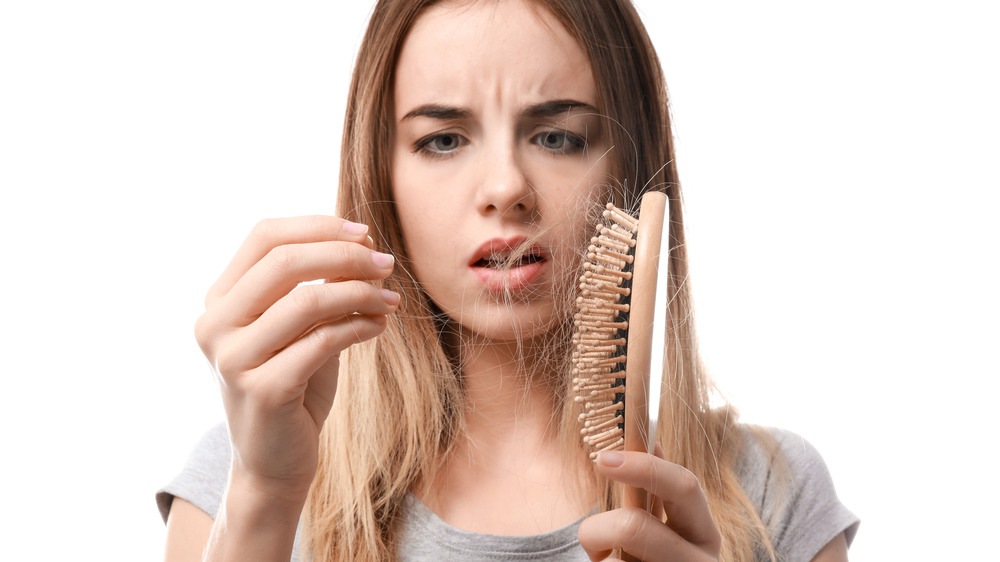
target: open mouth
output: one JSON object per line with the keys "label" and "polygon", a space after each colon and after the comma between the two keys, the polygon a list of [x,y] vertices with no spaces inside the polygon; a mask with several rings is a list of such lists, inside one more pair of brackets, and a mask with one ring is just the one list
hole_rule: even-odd
{"label": "open mouth", "polygon": [[473,257],[469,264],[471,270],[487,290],[496,292],[518,291],[534,283],[544,273],[549,258],[541,245],[528,245],[527,239],[520,237],[508,239],[493,239],[482,245]]}
{"label": "open mouth", "polygon": [[496,270],[513,269],[545,261],[545,257],[537,253],[527,253],[515,258],[510,253],[491,253],[491,254],[476,261],[472,266]]}

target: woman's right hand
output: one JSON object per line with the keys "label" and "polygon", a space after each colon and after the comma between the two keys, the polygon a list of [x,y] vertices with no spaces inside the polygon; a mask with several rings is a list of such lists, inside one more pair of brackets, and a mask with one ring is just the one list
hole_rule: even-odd
{"label": "woman's right hand", "polygon": [[[262,221],[255,227],[206,298],[206,310],[196,323],[196,340],[218,374],[233,448],[232,485],[238,480],[265,495],[303,502],[317,467],[319,433],[334,401],[337,385],[340,352],[351,345],[377,336],[386,328],[387,315],[397,309],[399,294],[376,288],[372,282],[389,277],[393,267],[393,256],[374,252],[365,226],[333,217],[313,216]],[[301,285],[299,283],[325,278],[325,283]]]}

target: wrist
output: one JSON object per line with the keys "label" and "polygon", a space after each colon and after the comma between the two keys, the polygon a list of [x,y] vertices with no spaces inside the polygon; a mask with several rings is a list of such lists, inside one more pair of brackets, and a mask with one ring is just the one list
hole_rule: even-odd
{"label": "wrist", "polygon": [[220,510],[216,518],[205,559],[217,562],[236,560],[289,560],[293,547],[299,520],[304,506],[306,493],[274,486],[241,472],[234,467]]}
{"label": "wrist", "polygon": [[232,501],[233,507],[243,511],[248,516],[256,516],[258,512],[273,519],[292,519],[297,522],[307,498],[311,482],[261,478],[245,471],[234,463],[231,469],[225,504],[227,508]]}

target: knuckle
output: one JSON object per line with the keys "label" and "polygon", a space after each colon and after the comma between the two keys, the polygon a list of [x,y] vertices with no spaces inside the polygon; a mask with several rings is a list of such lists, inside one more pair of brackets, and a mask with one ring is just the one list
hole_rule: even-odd
{"label": "knuckle", "polygon": [[320,240],[329,238],[330,224],[328,217],[316,215],[302,217],[302,229],[309,240]]}
{"label": "knuckle", "polygon": [[700,482],[695,474],[685,468],[680,467],[678,474],[677,488],[680,495],[685,498],[690,498],[702,494],[702,490]]}
{"label": "knuckle", "polygon": [[349,282],[348,286],[351,297],[357,302],[364,302],[370,300],[373,296],[373,291],[374,287],[370,284],[366,282],[357,280],[354,280]]}
{"label": "knuckle", "polygon": [[222,348],[216,354],[213,360],[214,367],[217,373],[225,380],[230,381],[239,371],[238,363],[235,355],[230,349]]}
{"label": "knuckle", "polygon": [[363,281],[355,280],[349,280],[332,283],[326,283],[314,286],[316,293],[315,306],[323,309],[323,314],[329,318],[348,317],[354,313],[366,308],[366,304],[370,299],[371,285]]}
{"label": "knuckle", "polygon": [[210,319],[209,315],[206,313],[199,316],[196,321],[194,327],[194,333],[196,341],[203,352],[209,352],[211,347],[211,343],[213,339],[214,329],[213,323]]}
{"label": "knuckle", "polygon": [[632,543],[642,535],[646,524],[646,520],[637,509],[623,509],[623,516],[619,521],[618,535],[621,543],[626,544]]}
{"label": "knuckle", "polygon": [[614,535],[616,536],[615,542],[617,545],[628,544],[635,540],[635,538],[642,534],[642,530],[645,525],[644,519],[638,515],[637,510],[626,508],[622,508],[618,510],[619,516],[615,521]]}
{"label": "knuckle", "polygon": [[601,536],[604,525],[602,525],[593,517],[587,517],[581,524],[578,530],[578,539],[582,548],[587,552],[588,556],[591,560],[597,560],[605,558],[599,555],[606,546]]}
{"label": "knuckle", "polygon": [[312,346],[324,352],[331,352],[337,349],[338,341],[334,328],[328,325],[323,325],[314,329],[308,333],[307,338]]}
{"label": "knuckle", "polygon": [[225,334],[225,330],[216,315],[207,311],[197,318],[194,325],[194,335],[196,341],[206,358],[214,362],[214,358],[221,341]]}
{"label": "knuckle", "polygon": [[349,267],[348,263],[356,269],[360,262],[358,253],[355,248],[356,244],[348,243],[333,243],[331,250],[332,256],[336,263],[343,264],[344,267]]}
{"label": "knuckle", "polygon": [[668,467],[659,459],[651,455],[647,455],[644,460],[650,475],[651,484],[655,486],[657,482],[662,482],[668,471]]}
{"label": "knuckle", "polygon": [[281,406],[290,390],[285,379],[278,376],[268,376],[272,374],[260,372],[251,376],[245,377],[239,382],[243,383],[235,385],[244,398],[250,401],[263,411],[272,411]]}
{"label": "knuckle", "polygon": [[290,294],[291,303],[293,308],[301,313],[307,313],[315,310],[321,306],[321,297],[315,285],[302,285],[294,289]]}
{"label": "knuckle", "polygon": [[217,293],[213,290],[207,293],[203,300],[203,304],[206,309],[210,308],[214,304],[218,298]]}
{"label": "knuckle", "polygon": [[253,227],[249,236],[259,241],[268,242],[274,237],[276,226],[276,220],[268,218],[258,221]]}
{"label": "knuckle", "polygon": [[287,246],[279,246],[270,250],[265,257],[267,270],[276,275],[281,275],[287,272],[293,268],[295,259],[294,254]]}

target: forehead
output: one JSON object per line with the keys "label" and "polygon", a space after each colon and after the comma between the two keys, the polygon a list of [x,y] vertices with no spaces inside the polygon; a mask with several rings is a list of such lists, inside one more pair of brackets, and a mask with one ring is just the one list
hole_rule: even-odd
{"label": "forehead", "polygon": [[447,2],[435,5],[420,15],[404,41],[396,69],[396,92],[397,112],[410,103],[426,103],[431,97],[436,102],[461,102],[470,96],[515,94],[527,100],[570,97],[594,103],[596,94],[589,60],[578,42],[553,15],[544,8],[521,0],[463,2]]}

